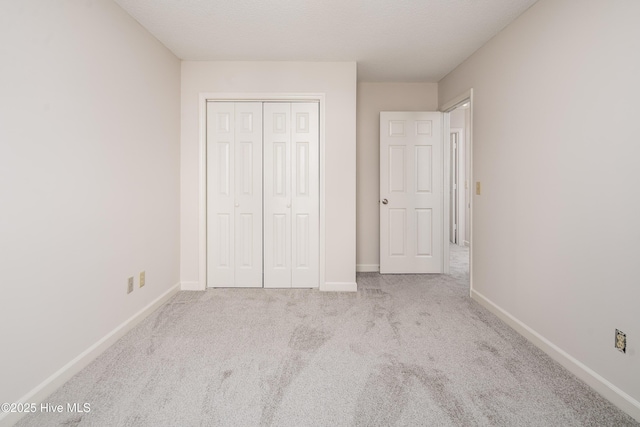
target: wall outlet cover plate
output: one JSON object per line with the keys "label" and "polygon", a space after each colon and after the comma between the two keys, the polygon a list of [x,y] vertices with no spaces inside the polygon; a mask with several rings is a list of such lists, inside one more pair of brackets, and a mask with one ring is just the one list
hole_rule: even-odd
{"label": "wall outlet cover plate", "polygon": [[622,352],[622,353],[626,353],[626,334],[620,330],[616,329],[615,332],[615,348]]}

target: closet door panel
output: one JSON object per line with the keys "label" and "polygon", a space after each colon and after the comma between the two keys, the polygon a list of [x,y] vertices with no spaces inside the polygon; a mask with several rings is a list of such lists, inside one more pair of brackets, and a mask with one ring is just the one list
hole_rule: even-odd
{"label": "closet door panel", "polygon": [[264,201],[264,288],[284,288],[291,287],[292,280],[291,273],[291,144],[291,104],[285,103],[263,103],[264,114],[263,155],[264,179],[263,183]]}
{"label": "closet door panel", "polygon": [[291,131],[292,137],[292,199],[291,203],[292,227],[292,287],[318,287],[319,273],[319,107],[317,103],[291,103],[291,114],[293,122]]}
{"label": "closet door panel", "polygon": [[319,269],[319,109],[317,103],[243,102],[210,102],[207,106],[207,264],[208,287],[263,287],[277,288],[300,287],[307,288],[318,287]]}
{"label": "closet door panel", "polygon": [[234,110],[234,103],[210,102],[207,106],[207,135],[206,139],[207,151],[207,280],[207,287],[223,287],[234,286],[235,280],[235,239],[234,228],[235,217],[234,210],[235,166],[235,134],[233,126]]}
{"label": "closet door panel", "polygon": [[235,274],[234,287],[262,287],[262,211],[263,207],[262,188],[262,103],[239,102],[234,105],[235,127],[235,211],[234,215],[235,231]]}

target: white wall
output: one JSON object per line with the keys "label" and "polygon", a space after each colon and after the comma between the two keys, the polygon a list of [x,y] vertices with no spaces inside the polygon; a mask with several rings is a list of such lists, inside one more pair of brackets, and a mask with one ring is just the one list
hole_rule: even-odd
{"label": "white wall", "polygon": [[325,169],[326,259],[325,284],[320,284],[321,289],[355,288],[355,234],[356,154],[355,140],[356,78],[356,64],[352,62],[319,63],[305,62],[198,62],[184,61],[182,65],[182,123],[181,146],[181,282],[185,288],[195,289],[199,280],[199,174],[199,93],[324,93],[326,97]]}
{"label": "white wall", "polygon": [[[2,379],[0,383],[0,402],[16,402],[73,359],[179,282],[179,143],[180,63],[176,58],[112,1],[73,1],[23,0],[0,2],[0,236],[0,322]],[[146,270],[147,284],[128,295],[126,291],[127,278]]]}
{"label": "white wall", "polygon": [[358,84],[357,113],[357,259],[358,271],[378,271],[379,267],[379,149],[379,111],[436,111],[438,106],[438,90],[437,83],[381,83],[362,82]]}
{"label": "white wall", "polygon": [[[638,102],[640,75],[640,2],[633,0],[600,1],[541,0],[439,83],[440,105],[472,87],[474,91],[473,131],[474,179],[482,182],[482,196],[474,196],[473,285],[479,299],[483,297],[512,316],[513,323],[528,326],[544,348],[640,420],[640,316],[640,285],[638,262],[640,233],[637,161],[640,156],[640,108]],[[629,348],[626,355],[614,350],[614,328],[627,332]]]}

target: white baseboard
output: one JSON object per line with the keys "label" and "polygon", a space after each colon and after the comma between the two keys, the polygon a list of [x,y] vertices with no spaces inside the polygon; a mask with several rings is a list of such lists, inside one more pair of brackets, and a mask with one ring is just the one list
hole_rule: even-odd
{"label": "white baseboard", "polygon": [[[326,282],[324,285],[319,287],[319,291],[327,291],[350,292],[357,292],[357,284],[354,282]],[[181,282],[180,284],[181,290],[186,291],[200,291],[204,290],[200,287],[199,282],[192,281],[194,282]]]}
{"label": "white baseboard", "polygon": [[583,381],[608,400],[639,422],[640,422],[640,402],[636,400],[613,384],[575,358],[551,342],[522,322],[498,306],[490,300],[475,290],[471,290],[471,297],[478,302],[543,351],[548,355]]}
{"label": "white baseboard", "polygon": [[180,286],[182,291],[201,291],[206,290],[201,287],[199,282],[197,281],[183,281],[185,282],[180,282]]}
{"label": "white baseboard", "polygon": [[326,282],[320,286],[320,291],[348,292],[357,292],[357,282]]}
{"label": "white baseboard", "polygon": [[356,267],[356,272],[379,272],[380,269],[379,264],[357,264]]}
{"label": "white baseboard", "polygon": [[[179,282],[164,293],[128,319],[90,347],[72,360],[17,401],[14,403],[40,403],[71,378],[94,360],[114,343],[180,290]],[[0,427],[9,426],[14,424],[26,414],[19,413],[2,413],[0,416]]]}

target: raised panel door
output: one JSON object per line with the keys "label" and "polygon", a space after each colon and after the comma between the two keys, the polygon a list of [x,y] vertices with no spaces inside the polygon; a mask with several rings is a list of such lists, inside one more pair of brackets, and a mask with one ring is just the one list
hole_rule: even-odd
{"label": "raised panel door", "polygon": [[262,103],[208,102],[207,108],[207,287],[262,287]]}
{"label": "raised panel door", "polygon": [[380,112],[380,273],[441,273],[443,268],[443,196],[441,112]]}
{"label": "raised panel door", "polygon": [[263,103],[264,118],[263,148],[264,200],[264,288],[290,288],[292,283],[291,272],[291,205],[292,201],[291,188],[291,105],[287,103]]}

